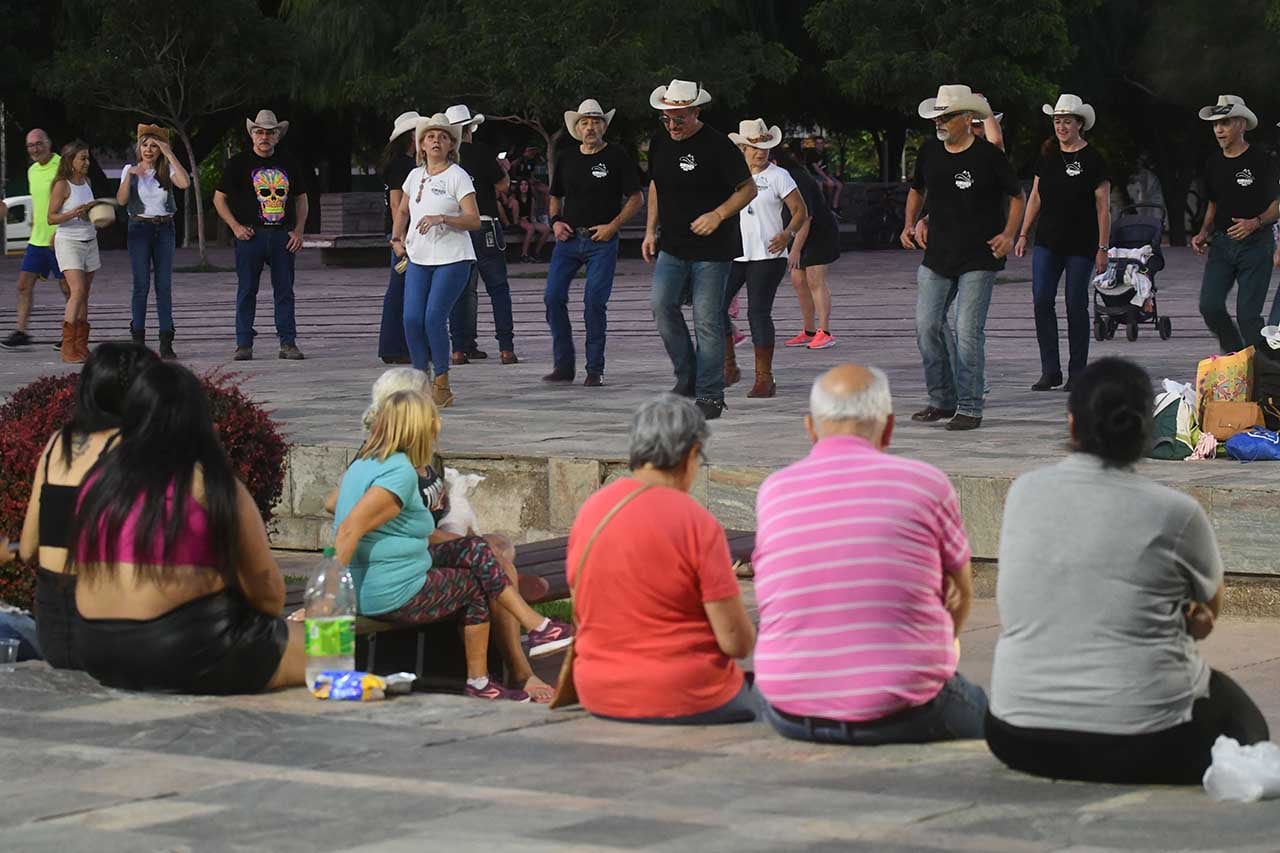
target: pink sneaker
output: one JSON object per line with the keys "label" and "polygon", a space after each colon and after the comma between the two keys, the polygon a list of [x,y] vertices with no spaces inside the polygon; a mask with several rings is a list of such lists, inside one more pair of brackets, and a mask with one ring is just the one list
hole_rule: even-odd
{"label": "pink sneaker", "polygon": [[494,679],[490,677],[485,687],[481,688],[475,688],[469,684],[465,685],[464,694],[469,697],[490,700],[509,700],[521,703],[528,703],[532,699],[525,691],[506,688],[502,686]]}
{"label": "pink sneaker", "polygon": [[746,339],[746,335],[737,328],[735,324],[731,324],[732,340],[734,347],[737,347],[740,343]]}
{"label": "pink sneaker", "polygon": [[807,346],[813,338],[807,331],[803,331],[785,342],[783,346],[790,347],[796,347]]}
{"label": "pink sneaker", "polygon": [[553,653],[573,643],[574,625],[553,618],[548,620],[547,627],[541,630],[532,630],[528,632],[529,657],[534,658]]}
{"label": "pink sneaker", "polygon": [[726,312],[731,318],[736,319],[739,317],[739,296],[735,296],[731,301]]}
{"label": "pink sneaker", "polygon": [[808,345],[808,348],[815,350],[828,348],[834,346],[836,342],[834,338],[824,330],[819,329],[816,334]]}

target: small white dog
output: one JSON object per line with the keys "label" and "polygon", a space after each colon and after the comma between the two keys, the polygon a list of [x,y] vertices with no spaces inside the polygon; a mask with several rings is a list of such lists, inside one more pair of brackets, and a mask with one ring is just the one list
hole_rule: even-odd
{"label": "small white dog", "polygon": [[468,497],[485,477],[475,474],[462,474],[456,469],[445,466],[444,473],[449,509],[438,525],[439,529],[462,536],[471,535],[478,524],[478,519]]}

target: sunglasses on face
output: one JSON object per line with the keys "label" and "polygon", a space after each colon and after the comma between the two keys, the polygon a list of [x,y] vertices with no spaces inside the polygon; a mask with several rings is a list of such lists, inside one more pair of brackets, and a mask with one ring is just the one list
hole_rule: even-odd
{"label": "sunglasses on face", "polygon": [[945,124],[953,121],[964,114],[960,112],[950,112],[934,118],[935,123],[940,124]]}
{"label": "sunglasses on face", "polygon": [[659,117],[659,120],[662,124],[668,126],[677,126],[686,124],[692,118],[689,116],[673,116],[665,113]]}

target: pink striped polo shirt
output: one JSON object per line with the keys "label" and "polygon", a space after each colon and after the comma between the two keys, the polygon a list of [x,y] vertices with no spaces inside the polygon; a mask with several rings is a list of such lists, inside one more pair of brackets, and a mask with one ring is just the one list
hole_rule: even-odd
{"label": "pink striped polo shirt", "polygon": [[866,440],[848,435],[819,440],[806,458],[769,476],[757,496],[757,536],[753,560],[760,625],[754,660],[757,686],[772,706],[790,714],[854,722],[874,720],[931,700],[956,670],[953,623],[942,602],[942,573],[962,570],[971,555],[954,490],[943,472],[925,463],[882,453]]}

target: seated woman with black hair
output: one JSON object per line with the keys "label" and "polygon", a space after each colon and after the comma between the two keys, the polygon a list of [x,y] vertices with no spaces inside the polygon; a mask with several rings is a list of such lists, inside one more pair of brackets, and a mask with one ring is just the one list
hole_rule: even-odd
{"label": "seated woman with black hair", "polygon": [[142,345],[105,342],[95,348],[80,372],[71,419],[48,440],[37,465],[22,531],[19,554],[24,561],[38,558],[35,595],[36,634],[41,655],[54,668],[80,669],[72,644],[71,630],[75,614],[75,577],[66,571],[68,536],[80,484],[117,439],[124,398],[135,376],[159,357]]}
{"label": "seated woman with black hair", "polygon": [[1210,748],[1220,734],[1249,744],[1269,739],[1268,726],[1255,704],[1233,680],[1206,665],[1195,645],[1212,631],[1223,597],[1223,566],[1208,515],[1192,497],[1154,482],[1132,469],[1151,444],[1153,397],[1150,377],[1135,363],[1107,357],[1089,365],[1074,383],[1067,407],[1072,454],[1056,464],[1018,477],[1007,495],[1000,541],[997,594],[1002,630],[995,653],[986,737],[992,752],[1010,768],[1045,777],[1126,784],[1199,784],[1211,760]]}
{"label": "seated woman with black hair", "polygon": [[135,378],[124,401],[119,442],[85,481],[68,541],[77,579],[74,646],[85,670],[108,687],[204,694],[250,693],[303,683],[305,659],[302,625],[283,620],[284,582],[269,548],[265,527],[249,490],[237,480],[214,429],[207,397],[197,377],[178,364],[158,361]]}

